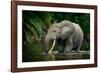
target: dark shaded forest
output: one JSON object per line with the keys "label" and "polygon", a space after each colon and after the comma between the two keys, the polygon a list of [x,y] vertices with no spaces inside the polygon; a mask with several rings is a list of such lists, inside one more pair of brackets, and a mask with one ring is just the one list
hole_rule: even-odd
{"label": "dark shaded forest", "polygon": [[[23,10],[22,13],[22,27],[23,37],[22,35],[23,43],[22,41],[23,46],[22,51],[23,49],[22,54],[23,59],[22,57],[23,62],[39,61],[48,61],[51,59],[48,59],[46,55],[45,57],[42,55],[40,54],[45,51],[45,46],[44,42],[45,36],[49,27],[56,21],[56,22],[60,22],[64,20],[68,20],[72,22],[74,22],[78,24],[79,24],[83,31],[84,35],[84,40],[81,47],[81,50],[89,51],[90,49],[90,14],[88,13],[73,13],[69,12],[71,13],[65,12],[52,12],[36,11],[29,11]],[[59,60],[63,60],[62,58]],[[55,48],[54,50],[56,50]]]}

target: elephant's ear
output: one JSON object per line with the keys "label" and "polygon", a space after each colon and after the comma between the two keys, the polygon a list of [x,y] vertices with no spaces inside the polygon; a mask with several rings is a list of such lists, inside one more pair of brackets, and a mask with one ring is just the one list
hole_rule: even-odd
{"label": "elephant's ear", "polygon": [[64,40],[65,39],[71,36],[74,31],[75,28],[73,27],[66,26],[62,27],[60,34],[62,39]]}

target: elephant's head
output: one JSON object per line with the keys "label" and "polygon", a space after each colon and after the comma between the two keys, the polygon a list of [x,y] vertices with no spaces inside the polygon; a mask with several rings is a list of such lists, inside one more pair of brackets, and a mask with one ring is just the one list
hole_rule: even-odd
{"label": "elephant's head", "polygon": [[[67,21],[63,21],[59,23],[54,23],[48,30],[47,34],[45,38],[46,51],[49,53],[52,51],[55,45],[56,41],[56,39],[59,39],[60,38],[64,40],[65,39],[68,37],[70,36],[68,35],[72,35],[71,34],[74,30],[74,26],[72,25],[67,24],[68,22],[69,21],[65,22]],[[52,39],[53,43],[53,44],[50,50],[48,51],[49,44]]]}

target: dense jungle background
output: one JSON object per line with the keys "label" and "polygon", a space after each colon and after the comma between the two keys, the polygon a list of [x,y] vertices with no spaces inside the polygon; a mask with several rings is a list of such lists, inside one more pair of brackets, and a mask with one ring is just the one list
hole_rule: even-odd
{"label": "dense jungle background", "polygon": [[[51,57],[46,56],[42,55],[41,55],[45,50],[45,46],[44,42],[45,36],[49,27],[56,21],[59,22],[64,20],[68,20],[76,23],[80,25],[83,31],[84,35],[84,40],[81,47],[81,50],[89,51],[90,49],[90,14],[88,13],[73,13],[69,12],[71,13],[65,12],[52,12],[36,11],[31,11],[23,10],[22,13],[22,29],[23,37],[22,35],[23,43],[22,41],[23,46],[22,51],[23,49],[22,54],[22,58],[23,56],[22,61],[25,62],[41,61],[51,61]],[[66,58],[66,56],[65,55],[61,56],[59,54],[59,56],[57,55],[55,60],[67,60]],[[81,58],[79,59],[89,59],[89,55],[85,55]],[[69,58],[68,60],[71,59],[75,60],[73,59],[75,58]],[[54,50],[58,50],[56,49],[58,48],[54,49]]]}

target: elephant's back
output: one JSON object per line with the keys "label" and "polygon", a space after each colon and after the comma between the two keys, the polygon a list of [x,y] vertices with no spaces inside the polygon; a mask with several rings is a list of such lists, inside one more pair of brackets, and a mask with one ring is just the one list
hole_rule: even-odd
{"label": "elephant's back", "polygon": [[63,20],[65,21],[60,22],[61,26],[63,26],[74,27],[73,24],[74,23],[68,20]]}

